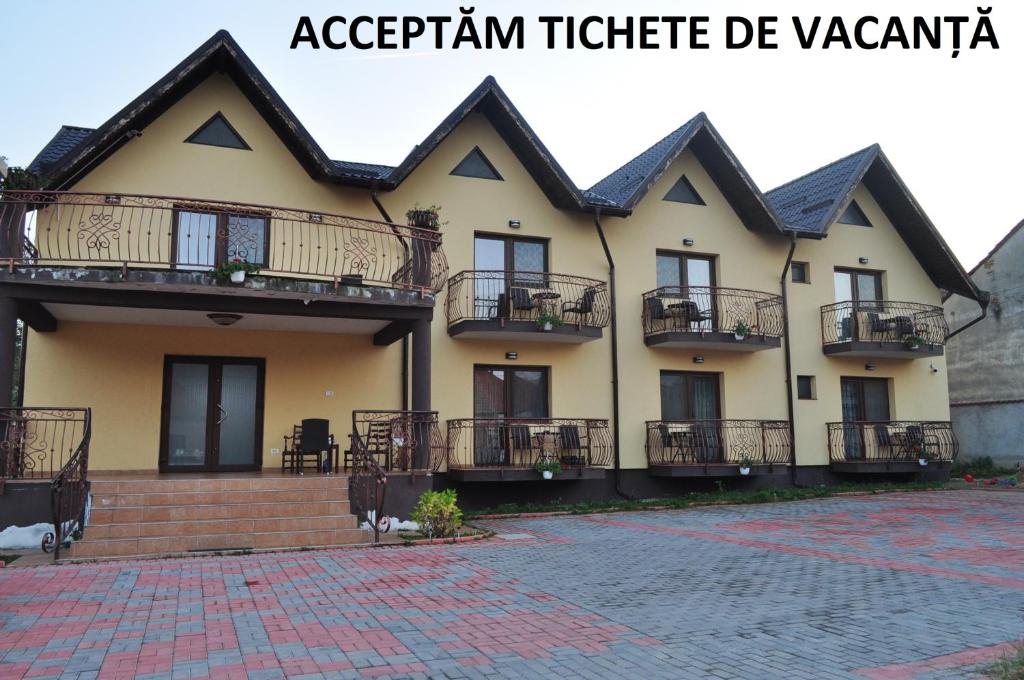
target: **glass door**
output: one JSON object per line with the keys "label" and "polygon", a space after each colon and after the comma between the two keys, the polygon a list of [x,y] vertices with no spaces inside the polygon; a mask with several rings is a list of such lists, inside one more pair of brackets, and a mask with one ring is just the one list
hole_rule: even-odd
{"label": "glass door", "polygon": [[259,359],[192,357],[168,357],[165,361],[164,391],[160,465],[161,471],[209,471],[258,469],[262,464],[262,438],[264,362]]}
{"label": "glass door", "polygon": [[858,338],[862,335],[858,330],[858,326],[865,321],[860,313],[873,310],[869,302],[882,300],[881,275],[877,272],[869,272],[837,269],[834,273],[835,301],[854,303],[838,310],[836,319],[837,327],[837,336],[840,341],[847,341]]}
{"label": "glass door", "polygon": [[[677,253],[659,251],[656,255],[656,276],[658,288],[669,288],[662,297],[667,308],[676,305],[685,305],[687,330],[711,330],[717,306],[713,289],[715,285],[714,272],[714,258],[709,256],[694,256]],[[673,290],[681,287],[686,290]]]}
{"label": "glass door", "polygon": [[885,423],[890,420],[888,380],[875,378],[856,378],[842,377],[841,382],[841,394],[844,441],[844,454],[847,459],[865,459],[867,438],[874,430],[874,423]]}
{"label": "glass door", "polygon": [[[548,398],[548,370],[544,368],[510,368],[503,366],[476,366],[474,370],[474,419],[488,419],[475,424],[474,465],[491,465],[508,464],[510,460],[510,441],[522,443],[529,438],[529,426],[508,425],[506,419],[532,419],[549,417]],[[523,427],[525,431],[512,432],[510,428]]]}
{"label": "glass door", "polygon": [[680,429],[672,428],[675,443],[682,449],[681,454],[684,458],[703,463],[720,461],[723,457],[723,445],[718,421],[720,417],[719,379],[717,374],[692,372],[661,371],[661,417],[663,421],[697,421]]}
{"label": "glass door", "polygon": [[178,209],[174,211],[173,247],[175,268],[179,270],[196,271],[207,271],[222,263],[236,259],[262,266],[268,265],[269,235],[267,218],[260,215],[224,214]]}
{"label": "glass door", "polygon": [[476,318],[481,319],[505,317],[517,311],[529,314],[532,303],[531,289],[547,288],[547,241],[536,239],[477,235],[474,242],[475,271],[489,273],[477,275],[474,289]]}

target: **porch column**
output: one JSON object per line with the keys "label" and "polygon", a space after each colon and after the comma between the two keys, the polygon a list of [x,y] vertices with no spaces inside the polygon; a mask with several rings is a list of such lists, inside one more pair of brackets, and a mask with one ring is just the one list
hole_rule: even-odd
{"label": "porch column", "polygon": [[[412,396],[411,403],[412,411],[431,411],[431,350],[430,321],[421,319],[413,322],[412,328],[411,387]],[[428,467],[430,460],[430,442],[428,438],[420,435],[417,439],[414,455],[416,459],[414,467],[421,469]]]}
{"label": "porch column", "polygon": [[0,407],[7,407],[12,405],[12,391],[14,383],[14,369],[16,349],[16,333],[18,316],[17,307],[15,300],[5,295],[0,295]]}

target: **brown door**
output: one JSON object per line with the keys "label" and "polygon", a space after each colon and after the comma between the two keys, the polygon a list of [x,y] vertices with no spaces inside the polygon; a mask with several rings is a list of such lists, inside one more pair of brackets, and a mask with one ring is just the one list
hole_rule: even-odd
{"label": "brown door", "polygon": [[263,359],[223,357],[168,356],[165,360],[163,395],[161,445],[159,465],[161,471],[238,471],[259,469],[262,465],[262,444],[265,364]]}

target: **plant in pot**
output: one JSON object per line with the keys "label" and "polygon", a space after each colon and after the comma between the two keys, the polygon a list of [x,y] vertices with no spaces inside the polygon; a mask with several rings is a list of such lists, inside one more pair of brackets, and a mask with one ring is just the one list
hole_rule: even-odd
{"label": "plant in pot", "polygon": [[244,282],[247,274],[255,275],[260,271],[259,266],[236,257],[231,260],[220,265],[211,271],[217,278],[228,279],[233,283],[239,284]]}
{"label": "plant in pot", "polygon": [[737,341],[741,341],[751,334],[752,329],[748,323],[744,320],[739,320],[734,327],[733,331],[734,333],[734,337]]}
{"label": "plant in pot", "polygon": [[547,332],[551,331],[562,324],[562,319],[556,314],[552,312],[543,312],[537,316],[536,323],[540,329]]}
{"label": "plant in pot", "polygon": [[443,223],[439,220],[439,214],[442,206],[432,205],[424,208],[416,204],[412,209],[408,210],[406,214],[408,226],[416,228],[433,230],[437,231]]}
{"label": "plant in pot", "polygon": [[753,460],[749,456],[744,454],[740,459],[739,464],[739,471],[741,475],[746,476],[750,474],[751,468],[753,464]]}
{"label": "plant in pot", "polygon": [[929,461],[933,459],[933,455],[920,445],[915,445],[914,450],[917,456],[919,466],[924,467],[928,465]]}
{"label": "plant in pot", "polygon": [[543,458],[535,462],[534,469],[539,472],[545,480],[551,480],[555,474],[559,474],[562,470],[560,462],[557,460],[549,458]]}
{"label": "plant in pot", "polygon": [[916,350],[925,345],[926,343],[925,339],[921,336],[915,333],[904,336],[903,341],[904,346],[909,350]]}

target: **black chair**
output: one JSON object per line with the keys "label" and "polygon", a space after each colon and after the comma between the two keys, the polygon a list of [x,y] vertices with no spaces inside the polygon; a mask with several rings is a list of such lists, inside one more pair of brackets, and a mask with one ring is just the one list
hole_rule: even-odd
{"label": "black chair", "polygon": [[653,320],[663,320],[666,318],[665,307],[663,302],[660,298],[654,297],[650,297],[645,300],[646,311],[648,319]]}
{"label": "black chair", "polygon": [[583,316],[591,314],[593,310],[596,293],[595,288],[587,288],[579,299],[573,302],[566,302],[562,304],[562,314],[563,318],[567,314],[576,314],[581,322]]}
{"label": "black chair", "polygon": [[698,462],[707,463],[720,462],[722,458],[722,447],[717,424],[713,423],[697,423],[693,428],[693,434],[695,451]]}
{"label": "black chair", "polygon": [[534,447],[529,427],[525,425],[504,425],[499,429],[502,448],[507,449],[504,462],[507,464],[514,464],[515,453],[519,451],[526,451],[526,460],[532,463]]}
{"label": "black chair", "polygon": [[517,311],[530,312],[536,308],[536,303],[532,298],[529,290],[521,287],[513,287],[509,289],[509,299],[511,304],[510,317],[514,317]]}
{"label": "black chair", "polygon": [[[336,445],[327,419],[303,419],[300,425],[294,426],[292,436],[284,436],[285,444],[282,454],[282,471],[288,468],[301,474],[306,465],[306,460],[311,459],[315,461],[317,471],[323,470],[325,461],[337,456]],[[336,465],[336,460],[332,462]]]}
{"label": "black chair", "polygon": [[586,457],[583,453],[582,448],[582,442],[578,425],[567,424],[559,425],[559,439],[561,452],[560,461],[563,465],[572,466],[582,466],[586,464]]}
{"label": "black chair", "polygon": [[701,323],[705,321],[711,321],[710,311],[700,309],[696,302],[692,300],[683,300],[674,305],[673,309],[679,310],[679,314],[683,319],[685,324]]}

